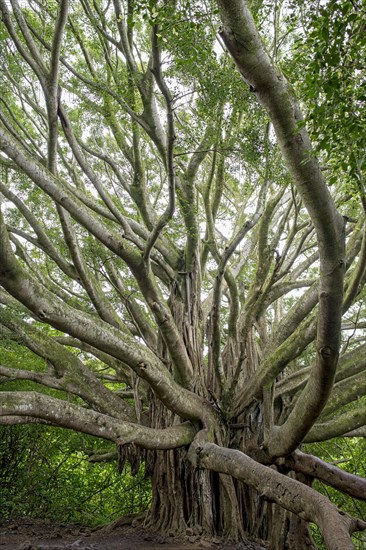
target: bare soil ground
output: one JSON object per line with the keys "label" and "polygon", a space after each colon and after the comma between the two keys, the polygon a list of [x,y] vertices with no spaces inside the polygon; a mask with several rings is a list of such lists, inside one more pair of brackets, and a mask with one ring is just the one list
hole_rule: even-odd
{"label": "bare soil ground", "polygon": [[111,529],[105,528],[99,529],[54,523],[48,523],[31,519],[0,522],[0,550],[63,550],[67,549],[84,550],[160,550],[168,549],[179,550],[197,549],[216,550],[266,550],[263,546],[249,541],[237,543],[226,542],[221,539],[207,540],[189,530],[184,537],[163,537],[151,532],[144,530],[139,527],[134,528],[122,526]]}

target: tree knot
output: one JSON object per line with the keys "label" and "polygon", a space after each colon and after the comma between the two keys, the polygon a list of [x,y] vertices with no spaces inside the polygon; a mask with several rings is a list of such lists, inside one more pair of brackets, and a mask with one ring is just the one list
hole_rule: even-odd
{"label": "tree knot", "polygon": [[325,359],[328,359],[334,356],[335,355],[333,350],[329,347],[321,347],[319,351],[320,355]]}

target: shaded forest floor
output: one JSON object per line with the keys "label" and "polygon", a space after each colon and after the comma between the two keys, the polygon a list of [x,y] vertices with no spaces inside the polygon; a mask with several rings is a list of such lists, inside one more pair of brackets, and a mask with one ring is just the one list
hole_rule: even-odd
{"label": "shaded forest floor", "polygon": [[163,537],[140,528],[118,527],[112,530],[100,529],[55,523],[48,523],[32,519],[0,522],[0,550],[63,550],[68,548],[78,550],[150,550],[165,549],[184,550],[195,549],[218,550],[264,550],[264,547],[250,541],[237,543],[226,542],[221,539],[216,539],[209,541],[190,532],[184,537]]}

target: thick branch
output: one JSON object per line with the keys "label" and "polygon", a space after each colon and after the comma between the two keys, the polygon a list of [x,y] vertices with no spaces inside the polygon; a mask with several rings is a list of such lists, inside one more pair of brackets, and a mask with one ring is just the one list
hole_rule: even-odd
{"label": "thick branch", "polygon": [[54,176],[43,166],[32,158],[11,135],[4,127],[0,125],[0,149],[4,151],[34,183],[38,186],[58,204],[67,210],[75,220],[85,227],[99,240],[128,263],[133,264],[141,257],[127,244],[126,240],[118,236],[112,230],[108,229],[100,219],[93,215],[91,210],[90,210],[77,200],[66,184],[64,186],[61,179]]}
{"label": "thick branch", "polygon": [[[0,213],[0,282],[5,289],[43,321],[58,329],[75,337],[128,364],[139,376],[147,381],[164,404],[183,418],[192,419],[200,419],[205,424],[215,421],[216,417],[211,406],[204,400],[195,394],[184,389],[177,383],[157,356],[135,339],[100,320],[63,303],[25,272],[13,254]],[[161,312],[160,306],[157,302],[155,306]],[[175,342],[183,342],[181,338]]]}
{"label": "thick branch", "polygon": [[335,385],[328,401],[322,413],[321,418],[330,416],[338,411],[341,407],[359,399],[366,394],[366,377],[363,369],[361,372],[352,376],[346,378],[335,384]]}
{"label": "thick branch", "polygon": [[167,116],[167,134],[166,161],[168,184],[168,202],[167,207],[154,226],[148,239],[144,253],[144,260],[149,260],[150,253],[163,228],[167,225],[172,218],[175,210],[175,182],[176,178],[174,160],[174,145],[176,137],[175,132],[175,128],[173,112],[173,101],[169,90],[162,74],[161,67],[161,59],[157,33],[158,33],[158,26],[154,25],[152,33],[152,52],[153,66],[151,70],[155,77],[157,84],[163,95],[165,101]]}
{"label": "thick branch", "polygon": [[112,417],[91,410],[85,409],[77,405],[35,392],[4,392],[0,393],[0,425],[3,417],[8,418],[12,416],[16,418],[23,417],[26,424],[29,417],[40,419],[41,423],[45,421],[61,427],[68,428],[116,442],[118,444],[134,443],[143,447],[151,449],[171,449],[187,445],[192,441],[196,432],[193,426],[188,422],[165,429],[155,429],[128,422],[122,422]]}
{"label": "thick branch", "polygon": [[287,477],[274,470],[256,462],[239,451],[220,447],[212,443],[207,443],[198,449],[198,466],[230,475],[254,488],[270,501],[274,502],[297,515],[303,520],[315,523],[319,526],[323,534],[328,550],[350,550],[354,548],[349,533],[355,530],[366,530],[366,522],[357,521],[342,513],[324,496],[307,486],[293,479]]}
{"label": "thick branch", "polygon": [[12,7],[17,17],[18,23],[20,25],[22,33],[26,40],[29,51],[27,51],[21,39],[17,33],[11,19],[10,12],[8,8],[8,2],[5,0],[0,0],[0,8],[2,16],[2,20],[5,24],[10,35],[17,49],[23,58],[29,65],[41,81],[46,73],[46,69],[42,61],[40,54],[31,37],[26,23],[22,15],[18,2],[12,1]]}
{"label": "thick branch", "polygon": [[305,128],[299,129],[299,123],[304,119],[291,87],[284,77],[272,63],[261,41],[251,14],[244,0],[218,0],[222,11],[223,26],[221,35],[241,74],[267,112],[273,124],[282,153],[300,196],[310,215],[316,231],[320,256],[320,271],[319,304],[317,330],[317,359],[306,387],[297,401],[293,411],[283,426],[274,430],[268,442],[270,453],[277,456],[293,451],[315,422],[326,402],[331,390],[338,358],[340,342],[340,328],[342,309],[344,266],[344,223],[334,204],[323,178],[322,172],[312,151],[310,139]]}
{"label": "thick branch", "polygon": [[19,198],[18,196],[11,192],[7,186],[0,182],[0,190],[8,200],[12,201],[17,208],[23,215],[34,231],[37,235],[38,245],[49,257],[53,259],[63,272],[73,279],[77,280],[77,274],[73,265],[62,256],[53,244],[44,230],[39,223],[36,217]]}
{"label": "thick branch", "polygon": [[366,479],[360,477],[349,473],[333,465],[327,463],[315,456],[302,453],[303,452],[297,450],[292,455],[287,462],[290,467],[296,471],[317,479],[325,483],[346,494],[358,499],[366,501]]}
{"label": "thick branch", "polygon": [[134,420],[133,408],[113,394],[79,358],[65,347],[46,334],[38,330],[34,326],[19,319],[14,315],[10,316],[4,316],[0,323],[16,334],[20,341],[36,354],[44,359],[51,368],[48,373],[34,372],[26,370],[0,368],[0,374],[21,379],[28,379],[53,388],[69,392],[79,396],[92,406],[105,413],[129,420]]}
{"label": "thick branch", "polygon": [[315,424],[306,436],[304,440],[305,443],[309,443],[321,441],[325,441],[332,438],[341,436],[359,428],[366,426],[366,406],[361,406],[357,408],[335,417],[327,422]]}
{"label": "thick branch", "polygon": [[58,128],[58,112],[60,101],[61,88],[58,85],[59,72],[60,54],[64,31],[68,16],[69,0],[61,0],[60,7],[55,26],[52,45],[51,53],[50,72],[47,79],[47,85],[44,90],[45,92],[49,127],[48,150],[48,167],[53,174],[56,174],[57,168],[57,150]]}

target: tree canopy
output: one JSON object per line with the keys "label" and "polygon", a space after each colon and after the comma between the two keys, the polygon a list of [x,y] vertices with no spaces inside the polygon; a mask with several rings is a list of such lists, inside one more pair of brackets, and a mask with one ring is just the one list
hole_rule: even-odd
{"label": "tree canopy", "polygon": [[0,1],[0,43],[2,66],[0,77],[0,232],[0,319],[2,342],[16,345],[16,360],[6,359],[0,367],[1,425],[37,423],[64,427],[108,440],[118,452],[119,462],[144,463],[152,477],[153,499],[149,520],[161,532],[199,525],[203,532],[240,539],[246,530],[253,536],[270,540],[273,548],[309,548],[308,521],[319,525],[328,549],[353,549],[350,533],[366,529],[366,522],[343,513],[311,486],[314,477],[358,499],[366,500],[366,481],[299,449],[301,444],[366,435],[365,288],[366,277],[365,116],[365,7],[361,1],[278,0],[274,2],[234,0],[202,1],[112,0]]}

